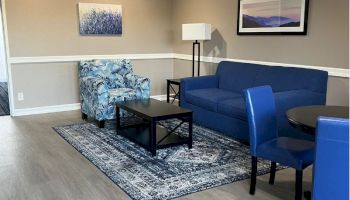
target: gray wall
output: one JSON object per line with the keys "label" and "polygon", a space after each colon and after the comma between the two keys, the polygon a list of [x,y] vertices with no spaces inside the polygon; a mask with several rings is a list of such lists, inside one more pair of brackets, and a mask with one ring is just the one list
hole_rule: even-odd
{"label": "gray wall", "polygon": [[[181,24],[186,23],[208,23],[212,24],[213,33],[211,41],[205,41],[202,46],[202,50],[204,56],[208,56],[259,61],[276,62],[283,63],[320,66],[334,68],[349,68],[349,0],[339,0],[335,5],[333,1],[327,0],[310,1],[309,19],[308,21],[309,27],[307,36],[238,36],[236,32],[237,20],[237,9],[238,5],[237,1],[227,0],[176,0],[174,4],[173,27],[174,25],[174,52],[182,54],[192,54],[192,45],[190,41],[181,41]],[[327,103],[337,105],[349,105],[349,83],[347,78],[343,78],[329,77],[329,83]],[[191,62],[180,60],[174,62],[174,77],[180,77],[189,76],[191,73]],[[215,74],[216,64],[204,63],[201,68],[202,74]]]}
{"label": "gray wall", "polygon": [[[78,73],[78,63],[74,62],[69,62],[67,63],[57,63],[25,64],[16,64],[12,65],[12,75],[14,78],[14,83],[13,90],[15,95],[20,92],[24,92],[24,101],[19,101],[15,97],[15,103],[16,109],[29,108],[56,105],[72,104],[80,102],[79,96]],[[151,89],[152,87],[151,95],[166,94],[166,79],[172,78],[173,72],[173,59],[165,59],[163,60],[136,60],[132,61],[134,72],[136,74],[140,74],[151,79]]]}

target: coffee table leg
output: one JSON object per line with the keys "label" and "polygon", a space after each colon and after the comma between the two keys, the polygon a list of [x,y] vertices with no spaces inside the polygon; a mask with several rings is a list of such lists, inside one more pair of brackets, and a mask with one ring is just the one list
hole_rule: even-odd
{"label": "coffee table leg", "polygon": [[167,103],[171,102],[170,101],[170,84],[168,80],[167,82]]}
{"label": "coffee table leg", "polygon": [[117,105],[116,107],[116,128],[117,130],[120,129],[120,109]]}
{"label": "coffee table leg", "polygon": [[189,123],[189,136],[188,141],[189,139],[188,144],[188,148],[191,149],[192,147],[192,141],[193,143],[192,139],[193,141],[192,137],[193,139],[192,133],[193,129],[192,131],[193,127],[193,121],[192,116],[191,114],[188,121]]}
{"label": "coffee table leg", "polygon": [[156,156],[157,143],[156,140],[156,121],[154,120],[152,120],[150,124],[150,151],[154,157],[155,156]]}

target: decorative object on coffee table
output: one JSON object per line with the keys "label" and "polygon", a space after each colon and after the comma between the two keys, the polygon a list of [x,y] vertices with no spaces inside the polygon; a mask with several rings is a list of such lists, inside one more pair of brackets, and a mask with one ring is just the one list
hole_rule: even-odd
{"label": "decorative object on coffee table", "polygon": [[[122,101],[116,103],[117,120],[116,121],[117,133],[126,137],[132,141],[149,150],[153,156],[156,156],[156,149],[165,148],[177,145],[188,144],[188,148],[192,148],[192,111],[160,101],[153,99],[143,99],[141,100]],[[122,109],[134,114],[142,119],[141,123],[122,126],[120,122],[120,117],[118,113]],[[164,128],[157,126],[157,122],[163,120],[172,119],[175,118],[182,120],[174,129],[168,131]],[[174,133],[181,125],[186,122],[188,123],[188,137],[185,138]]]}
{"label": "decorative object on coffee table", "polygon": [[195,71],[195,47],[198,46],[198,57],[197,62],[198,60],[197,69],[197,75],[200,76],[200,42],[197,41],[207,40],[211,40],[211,24],[201,23],[192,23],[190,24],[183,24],[182,27],[182,40],[187,40],[196,41],[193,44],[192,64],[192,77],[194,77]]}
{"label": "decorative object on coffee table", "polygon": [[238,0],[238,12],[237,31],[238,35],[307,35],[307,26],[308,14],[309,0],[299,0],[277,1],[260,1],[242,0]]}

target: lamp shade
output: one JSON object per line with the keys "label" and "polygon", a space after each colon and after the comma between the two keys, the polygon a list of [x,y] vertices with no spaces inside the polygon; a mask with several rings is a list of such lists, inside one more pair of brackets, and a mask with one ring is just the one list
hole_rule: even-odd
{"label": "lamp shade", "polygon": [[182,27],[182,40],[211,40],[211,24],[201,23],[192,23],[190,24],[183,24]]}

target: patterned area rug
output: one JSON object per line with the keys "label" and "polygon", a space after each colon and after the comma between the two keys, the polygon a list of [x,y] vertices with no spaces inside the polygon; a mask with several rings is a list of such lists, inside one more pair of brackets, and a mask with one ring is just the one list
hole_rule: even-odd
{"label": "patterned area rug", "polygon": [[0,82],[0,116],[10,115],[9,103],[8,88],[8,84],[5,82]]}
{"label": "patterned area rug", "polygon": [[[54,128],[62,137],[88,159],[104,173],[133,199],[170,199],[230,183],[241,180],[246,179],[250,177],[250,161],[249,147],[206,128],[195,126],[193,128],[193,149],[189,150],[186,145],[179,146],[166,149],[158,150],[156,157],[152,157],[150,153],[127,139],[117,135],[112,122],[108,122],[105,129],[99,129],[96,125],[89,123],[77,124],[58,127]],[[265,174],[269,172],[270,163],[266,161],[259,161],[258,175]],[[169,129],[176,126],[180,122],[175,120],[170,120],[159,123],[163,126]],[[178,134],[182,135],[186,135],[187,129],[187,125],[185,124],[179,129]]]}

